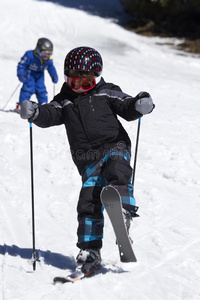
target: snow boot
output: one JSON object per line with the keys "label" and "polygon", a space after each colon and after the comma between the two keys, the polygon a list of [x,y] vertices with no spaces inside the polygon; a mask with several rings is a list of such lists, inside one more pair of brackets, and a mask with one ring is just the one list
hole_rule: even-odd
{"label": "snow boot", "polygon": [[77,261],[77,269],[81,270],[84,274],[92,273],[95,271],[100,269],[101,265],[101,261],[100,250],[88,249],[84,249],[86,250],[81,249],[76,259]]}

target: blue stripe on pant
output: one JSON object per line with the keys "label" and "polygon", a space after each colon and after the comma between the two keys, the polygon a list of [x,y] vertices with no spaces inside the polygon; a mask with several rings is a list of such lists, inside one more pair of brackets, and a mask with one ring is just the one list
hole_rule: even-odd
{"label": "blue stripe on pant", "polygon": [[[85,218],[85,219],[80,220],[80,224],[82,222],[84,222],[84,229],[85,227],[84,233],[83,235],[79,235],[79,242],[85,242],[85,243],[93,241],[100,240],[103,238],[103,232],[102,234],[103,229],[104,221],[103,223],[103,218],[98,220],[96,219]],[[100,230],[98,229],[101,228]]]}
{"label": "blue stripe on pant", "polygon": [[102,246],[103,232],[104,221],[103,214],[103,207],[100,200],[100,193],[103,187],[109,184],[115,185],[121,195],[123,207],[128,210],[133,214],[135,213],[135,199],[133,196],[133,188],[130,182],[132,173],[132,169],[130,166],[130,155],[128,151],[124,150],[117,150],[107,154],[99,161],[86,166],[82,175],[83,186],[82,187],[77,208],[78,214],[78,241],[77,246],[82,249],[94,248],[99,250]]}

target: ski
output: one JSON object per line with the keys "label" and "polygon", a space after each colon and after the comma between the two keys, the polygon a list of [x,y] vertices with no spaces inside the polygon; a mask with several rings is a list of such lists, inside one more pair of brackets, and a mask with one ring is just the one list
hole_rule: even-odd
{"label": "ski", "polygon": [[101,200],[104,207],[108,215],[114,230],[116,236],[120,257],[121,262],[136,262],[137,260],[133,251],[130,239],[129,238],[125,225],[122,213],[122,210],[121,197],[117,190],[112,186],[107,186],[105,187],[104,187],[101,193]]}
{"label": "ski", "polygon": [[[122,213],[122,209],[121,198],[117,190],[112,186],[106,186],[101,193],[101,200],[104,207],[108,215],[113,227],[116,236],[120,257],[121,262],[136,262],[137,260],[133,251],[131,243],[125,225]],[[54,284],[59,283],[65,283],[69,282],[74,283],[93,274],[104,266],[105,266],[103,263],[101,266],[87,273],[83,273],[79,267],[73,272],[67,276],[58,276],[53,279]],[[113,262],[112,265],[116,265]]]}
{"label": "ski", "polygon": [[57,283],[61,283],[63,284],[69,282],[74,283],[95,274],[96,271],[101,271],[101,269],[103,273],[108,272],[111,270],[113,270],[119,273],[124,271],[120,268],[122,267],[118,267],[115,261],[106,261],[108,262],[103,262],[99,267],[87,273],[84,273],[81,271],[82,270],[77,268],[76,270],[67,276],[58,276],[53,279],[53,283],[55,284]]}
{"label": "ski", "polygon": [[20,114],[19,109],[18,111],[15,107],[15,109],[3,110],[5,109],[0,109],[0,111],[5,112],[7,113],[12,112]]}
{"label": "ski", "polygon": [[93,274],[96,270],[100,270],[98,269],[94,270],[87,273],[83,273],[80,269],[76,270],[72,273],[69,275],[65,277],[59,277],[59,276],[54,278],[53,282],[56,283],[65,283],[69,282],[74,283],[77,281],[82,279],[88,276]]}
{"label": "ski", "polygon": [[96,270],[97,271],[99,271],[100,270],[102,266],[99,267],[86,273],[84,273],[78,268],[73,272],[67,276],[66,277],[64,276],[58,276],[53,279],[54,284],[59,283],[65,283],[69,282],[74,283],[78,281],[83,279],[84,278],[94,274]]}

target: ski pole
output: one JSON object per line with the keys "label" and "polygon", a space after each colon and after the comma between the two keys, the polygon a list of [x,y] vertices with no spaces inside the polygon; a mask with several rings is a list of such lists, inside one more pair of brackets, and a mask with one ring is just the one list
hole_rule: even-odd
{"label": "ski pole", "polygon": [[132,180],[132,184],[134,188],[135,174],[136,170],[137,154],[138,150],[139,138],[140,130],[141,120],[141,116],[138,120],[137,134],[136,139],[135,151],[134,164],[133,169]]}
{"label": "ski pole", "polygon": [[4,110],[7,105],[10,101],[13,96],[19,87],[21,83],[21,81],[17,86],[13,92],[4,106],[2,110]]}
{"label": "ski pole", "polygon": [[32,254],[33,270],[35,271],[36,267],[36,263],[37,259],[36,260],[35,243],[35,221],[34,204],[34,185],[33,168],[33,146],[32,129],[32,123],[30,123],[30,153],[31,171],[31,189],[32,207],[32,241],[33,245]]}
{"label": "ski pole", "polygon": [[53,99],[55,95],[55,84],[53,84]]}

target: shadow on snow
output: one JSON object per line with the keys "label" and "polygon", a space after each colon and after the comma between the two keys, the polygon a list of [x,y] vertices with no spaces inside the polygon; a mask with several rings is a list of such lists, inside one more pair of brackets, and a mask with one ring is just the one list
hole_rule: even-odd
{"label": "shadow on snow", "polygon": [[[48,250],[44,251],[37,249],[36,251],[36,255],[37,259],[42,260],[43,260],[46,265],[50,265],[59,269],[61,269],[66,270],[64,269],[74,270],[76,267],[76,260],[72,257],[65,256],[61,254],[52,252]],[[5,244],[4,245],[0,245],[0,255],[3,255],[7,254],[11,256],[18,256],[22,258],[22,259],[31,260],[32,256],[32,249],[30,248],[21,248],[15,245],[10,246]],[[102,267],[100,270],[95,272],[97,276],[97,274],[105,274],[109,272],[116,273],[121,273],[128,272],[122,269],[122,267],[118,266],[114,263],[109,263],[103,262]]]}
{"label": "shadow on snow", "polygon": [[[36,257],[39,259],[44,259],[44,263],[60,269],[74,269],[76,265],[76,260],[72,257],[65,256],[61,254],[52,252],[48,250],[44,251],[36,249]],[[23,259],[31,260],[32,256],[32,249],[30,248],[19,248],[19,247],[15,245],[9,246],[5,244],[4,245],[0,245],[0,255],[4,255],[7,254],[11,256],[19,256]]]}

